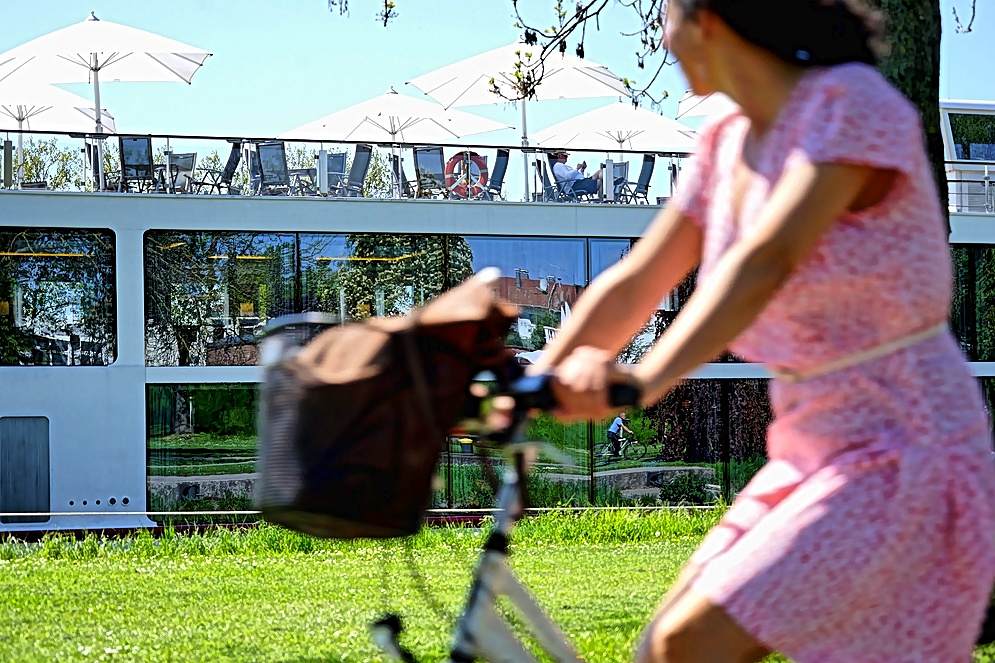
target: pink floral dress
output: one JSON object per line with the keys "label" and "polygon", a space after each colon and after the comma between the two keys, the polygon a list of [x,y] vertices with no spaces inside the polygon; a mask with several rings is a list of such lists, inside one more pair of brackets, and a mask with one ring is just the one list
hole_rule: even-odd
{"label": "pink floral dress", "polygon": [[[768,461],[691,560],[701,567],[693,588],[729,613],[754,638],[800,663],[968,662],[995,574],[995,470],[987,421],[979,390],[952,334],[945,332],[875,359],[795,382],[772,379],[770,393],[775,419],[768,432]],[[916,109],[869,65],[851,64],[808,71],[799,82],[761,144],[757,178],[745,194],[738,223],[732,211],[732,177],[750,121],[736,110],[708,125],[673,203],[705,230],[699,282],[703,284],[728,247],[752,231],[774,185],[793,164],[839,162],[870,165],[900,173],[883,202],[863,211],[842,215],[731,349],[747,359],[802,372],[932,327],[948,319],[952,279],[949,249]]]}

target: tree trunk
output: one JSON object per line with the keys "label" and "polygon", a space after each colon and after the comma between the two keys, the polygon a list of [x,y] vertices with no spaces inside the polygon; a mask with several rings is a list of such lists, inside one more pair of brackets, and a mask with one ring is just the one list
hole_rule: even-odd
{"label": "tree trunk", "polygon": [[939,98],[941,24],[940,0],[875,0],[888,17],[888,32],[891,43],[891,52],[880,64],[880,71],[920,109],[925,136],[925,141],[949,232],[948,191],[944,165],[944,152],[940,125]]}
{"label": "tree trunk", "polygon": [[182,386],[175,387],[174,402],[174,413],[172,434],[188,434],[193,432],[190,409],[189,396],[186,387]]}

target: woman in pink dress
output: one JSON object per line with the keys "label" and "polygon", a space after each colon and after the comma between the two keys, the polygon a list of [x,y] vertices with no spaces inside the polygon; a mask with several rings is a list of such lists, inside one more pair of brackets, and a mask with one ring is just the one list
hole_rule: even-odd
{"label": "woman in pink dress", "polygon": [[[726,93],[739,107],[703,130],[690,173],[686,170],[678,192],[627,258],[592,284],[536,369],[549,371],[565,418],[604,417],[610,412],[605,386],[615,380],[633,380],[642,388],[646,405],[654,403],[690,371],[728,348],[751,361],[766,362],[774,376],[769,389],[775,418],[768,432],[768,461],[697,551],[650,625],[637,656],[640,661],[753,661],[774,649],[801,663],[968,662],[995,576],[995,481],[988,426],[979,390],[947,326],[952,278],[947,235],[916,109],[874,69],[880,16],[854,0],[671,0],[667,3],[666,40],[696,94]],[[626,373],[613,358],[673,287],[695,266],[700,267],[697,291],[642,363]]]}

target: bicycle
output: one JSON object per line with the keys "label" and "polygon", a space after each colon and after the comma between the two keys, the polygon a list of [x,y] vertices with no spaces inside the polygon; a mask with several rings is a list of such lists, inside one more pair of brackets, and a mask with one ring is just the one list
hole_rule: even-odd
{"label": "bicycle", "polygon": [[618,441],[619,449],[617,456],[614,452],[613,446],[611,442],[605,442],[596,444],[594,448],[594,457],[596,465],[605,465],[622,460],[635,461],[643,459],[646,455],[648,450],[646,444],[634,438],[619,437]]}
{"label": "bicycle", "polygon": [[[524,514],[529,468],[534,463],[543,444],[526,440],[524,436],[530,410],[550,410],[554,403],[546,376],[529,376],[518,379],[502,394],[514,397],[513,423],[508,432],[488,435],[492,445],[500,449],[509,461],[498,493],[494,527],[484,544],[467,599],[453,633],[453,643],[446,663],[458,663],[478,660],[511,663],[534,663],[538,660],[527,650],[497,610],[498,598],[502,596],[516,609],[539,645],[551,658],[562,663],[581,663],[580,658],[562,631],[538,604],[532,595],[515,577],[508,564],[509,543],[514,525]],[[403,629],[400,618],[392,613],[376,622],[371,630],[374,641],[387,656],[406,663],[416,663],[414,655],[400,644],[399,636]],[[639,394],[633,387],[617,384],[609,390],[612,405],[625,406],[638,402]],[[555,449],[543,448],[544,453],[560,455]]]}

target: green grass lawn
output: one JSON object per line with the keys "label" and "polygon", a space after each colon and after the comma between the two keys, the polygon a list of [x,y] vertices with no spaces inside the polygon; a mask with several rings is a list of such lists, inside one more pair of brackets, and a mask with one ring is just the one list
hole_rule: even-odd
{"label": "green grass lawn", "polygon": [[[412,582],[404,562],[405,548],[399,543],[321,541],[268,526],[250,530],[217,530],[204,535],[168,535],[156,540],[144,533],[120,540],[50,538],[40,544],[0,543],[0,661],[46,661],[221,661],[258,662],[381,661],[367,634],[368,623],[387,605],[401,613],[408,627],[402,639],[424,662],[444,659],[451,622],[433,613]],[[646,619],[704,533],[718,517],[716,512],[661,512],[639,516],[627,511],[577,516],[554,514],[527,520],[517,529],[511,561],[518,575],[563,628],[587,662],[629,660]],[[454,615],[463,600],[482,535],[471,529],[430,529],[411,540],[410,552],[443,610]],[[383,591],[384,571],[389,582]]]}
{"label": "green grass lawn", "polygon": [[256,471],[256,462],[206,462],[199,459],[193,462],[183,463],[176,462],[169,464],[149,464],[148,470],[149,476],[175,476],[186,477],[252,473]]}
{"label": "green grass lawn", "polygon": [[257,443],[255,436],[237,435],[219,435],[204,433],[190,433],[149,438],[148,447],[154,451],[163,450],[200,450],[222,452],[255,452]]}

